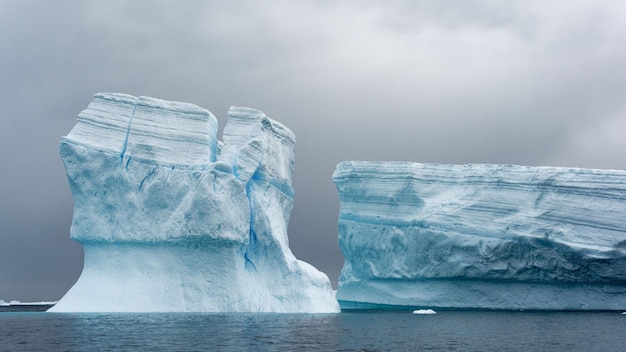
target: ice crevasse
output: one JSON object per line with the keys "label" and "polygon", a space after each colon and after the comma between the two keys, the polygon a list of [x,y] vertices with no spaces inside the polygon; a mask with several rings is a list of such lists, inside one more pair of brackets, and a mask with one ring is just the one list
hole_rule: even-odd
{"label": "ice crevasse", "polygon": [[74,201],[74,211],[70,236],[84,247],[84,268],[77,282],[51,310],[56,312],[169,311],[242,312],[337,312],[339,308],[327,276],[308,264],[295,258],[288,246],[287,227],[294,197],[291,180],[294,163],[295,136],[289,129],[254,109],[231,107],[223,134],[223,143],[217,140],[217,119],[208,111],[192,104],[114,93],[98,93],[84,111],[79,114],[77,124],[60,142],[60,149]]}
{"label": "ice crevasse", "polygon": [[339,244],[346,260],[339,279],[337,298],[343,308],[398,308],[407,307],[501,309],[587,310],[626,310],[626,171],[504,165],[452,165],[399,162],[352,162],[339,163],[333,176],[340,197]]}

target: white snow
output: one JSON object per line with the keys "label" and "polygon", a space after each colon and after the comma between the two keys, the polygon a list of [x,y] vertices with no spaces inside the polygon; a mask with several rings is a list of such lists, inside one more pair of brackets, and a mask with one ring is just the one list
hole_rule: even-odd
{"label": "white snow", "polygon": [[29,302],[22,302],[18,300],[12,300],[9,302],[5,302],[4,300],[0,300],[0,306],[13,306],[17,305],[24,306],[28,306],[49,305],[53,305],[57,303],[57,301],[49,301]]}

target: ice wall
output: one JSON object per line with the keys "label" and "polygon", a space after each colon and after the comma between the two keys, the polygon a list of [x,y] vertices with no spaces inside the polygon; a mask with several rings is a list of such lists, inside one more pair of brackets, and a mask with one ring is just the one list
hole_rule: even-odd
{"label": "ice wall", "polygon": [[70,237],[83,245],[85,254],[84,270],[76,283],[51,311],[63,312],[118,311],[303,312],[337,312],[338,308],[328,277],[310,265],[296,259],[288,247],[287,227],[294,196],[291,179],[294,163],[295,136],[290,130],[254,109],[231,107],[222,143],[217,141],[217,119],[208,111],[191,104],[112,93],[100,93],[78,117],[78,122],[69,134],[61,139],[60,148],[74,200],[74,213]]}
{"label": "ice wall", "polygon": [[338,165],[333,176],[340,197],[339,242],[346,261],[340,277],[337,297],[343,308],[370,308],[421,307],[509,309],[626,309],[626,172],[620,171],[504,165],[448,165],[395,162],[344,162]]}

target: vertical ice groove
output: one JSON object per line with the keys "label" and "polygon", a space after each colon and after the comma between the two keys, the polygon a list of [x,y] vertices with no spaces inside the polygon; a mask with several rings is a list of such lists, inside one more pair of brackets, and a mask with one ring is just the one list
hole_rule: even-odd
{"label": "vertical ice groove", "polygon": [[[125,170],[128,171],[130,163],[132,159],[132,157],[128,157],[125,164]],[[120,162],[122,162],[124,158],[123,159],[123,154],[120,154]]]}
{"label": "vertical ice groove", "polygon": [[[135,102],[127,127],[123,145],[120,154],[120,165],[124,164],[123,163],[124,157],[127,149],[129,136],[130,134],[132,121],[134,117],[136,110],[138,102],[138,100],[135,100]],[[130,162],[130,157],[129,160]]]}
{"label": "vertical ice groove", "polygon": [[[142,191],[145,181],[155,173],[158,167],[158,165],[154,166],[145,177],[143,177],[139,184],[138,191]],[[130,158],[129,159],[130,161]]]}

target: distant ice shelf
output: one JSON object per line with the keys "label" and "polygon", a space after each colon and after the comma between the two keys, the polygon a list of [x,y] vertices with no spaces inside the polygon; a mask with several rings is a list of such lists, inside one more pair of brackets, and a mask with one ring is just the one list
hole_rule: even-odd
{"label": "distant ice shelf", "polygon": [[339,243],[345,257],[345,263],[340,276],[337,296],[342,308],[359,309],[423,307],[442,308],[580,310],[626,310],[626,171],[546,167],[527,167],[511,165],[450,165],[397,162],[353,162],[339,163],[333,177],[340,197]]}
{"label": "distant ice shelf", "polygon": [[83,245],[85,257],[83,271],[77,282],[50,311],[60,312],[165,311],[248,312],[338,312],[339,308],[327,276],[310,265],[295,258],[288,246],[287,227],[294,197],[291,181],[294,164],[295,136],[289,129],[255,109],[231,107],[223,134],[223,142],[217,140],[217,120],[210,112],[193,104],[113,93],[98,93],[86,109],[79,114],[77,124],[59,144],[74,202],[71,238]]}
{"label": "distant ice shelf", "polygon": [[13,306],[49,306],[53,305],[57,303],[57,301],[50,301],[28,302],[23,302],[15,300],[12,300],[8,302],[4,301],[5,300],[0,300],[0,306],[6,306],[4,307]]}

